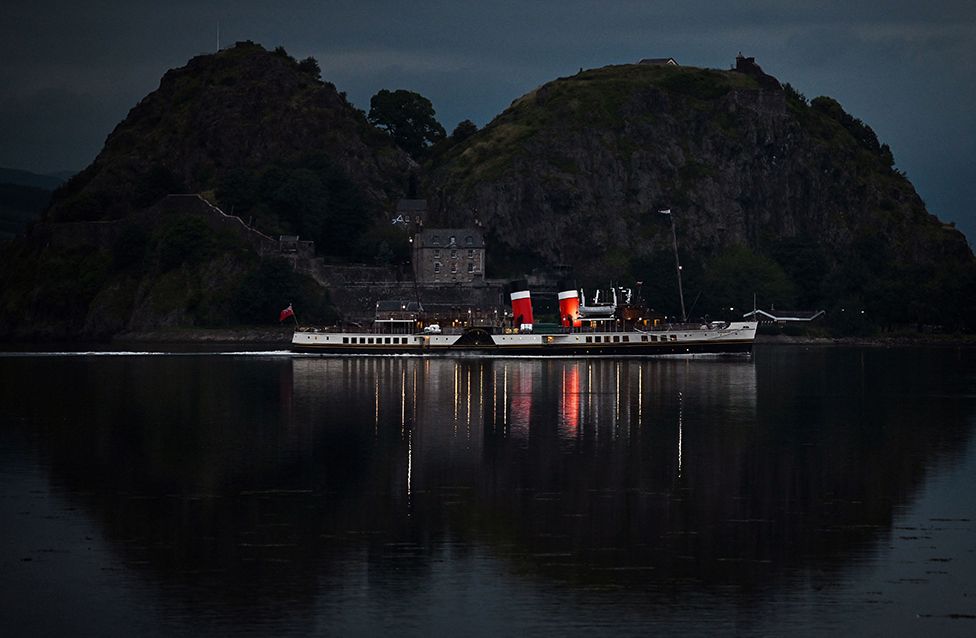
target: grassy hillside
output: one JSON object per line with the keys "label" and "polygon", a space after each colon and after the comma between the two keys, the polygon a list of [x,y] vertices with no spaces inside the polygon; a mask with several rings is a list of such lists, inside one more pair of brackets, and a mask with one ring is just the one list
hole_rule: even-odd
{"label": "grassy hillside", "polygon": [[[427,191],[442,194],[435,202],[442,222],[453,226],[480,222],[489,234],[492,274],[509,277],[537,267],[570,266],[586,284],[642,280],[653,304],[670,314],[677,311],[669,220],[677,223],[687,295],[694,300],[696,315],[730,316],[756,298],[761,306],[837,309],[854,308],[876,328],[906,323],[976,328],[976,266],[964,236],[929,214],[906,176],[895,168],[892,154],[869,127],[827,96],[809,100],[753,66],[740,72],[666,66],[624,65],[597,69],[554,80],[521,97],[483,129],[432,160],[428,166]],[[659,209],[673,210],[673,218],[656,214]]]}

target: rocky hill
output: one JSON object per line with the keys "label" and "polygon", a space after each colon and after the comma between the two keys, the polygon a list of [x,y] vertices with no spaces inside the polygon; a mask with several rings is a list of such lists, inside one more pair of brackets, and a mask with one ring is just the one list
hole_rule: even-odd
{"label": "rocky hill", "polygon": [[[55,194],[47,221],[112,220],[150,206],[167,193],[207,193],[224,209],[256,218],[256,225],[268,234],[305,232],[306,238],[329,244],[329,223],[366,222],[386,210],[402,191],[404,176],[413,162],[384,135],[368,124],[362,112],[352,107],[331,83],[321,82],[315,60],[297,62],[282,49],[270,53],[254,43],[244,42],[216,54],[199,56],[164,75],[158,89],[141,100],[112,132],[94,162]],[[321,220],[309,222],[310,207]]]}
{"label": "rocky hill", "polygon": [[[27,236],[0,250],[0,339],[106,337],[130,330],[268,323],[291,301],[311,323],[332,317],[328,292],[266,249],[271,237],[290,233],[315,242],[318,254],[332,263],[403,263],[407,244],[391,227],[387,214],[417,175],[434,211],[428,225],[481,225],[488,239],[488,275],[506,277],[555,266],[572,269],[581,285],[642,282],[644,297],[658,310],[677,315],[671,221],[678,236],[689,315],[734,318],[755,300],[762,307],[826,309],[836,329],[848,333],[904,325],[976,330],[976,264],[964,236],[929,213],[887,148],[870,128],[828,97],[808,100],[745,58],[731,71],[652,65],[612,66],[554,80],[520,98],[481,131],[439,142],[421,168],[328,82],[320,81],[318,64],[247,42],[172,69],[112,132],[94,163],[56,191],[41,223],[34,224]],[[202,193],[203,199],[165,197],[175,193]]]}
{"label": "rocky hill", "polygon": [[219,326],[260,322],[291,301],[306,309],[304,319],[325,320],[330,316],[326,294],[319,286],[256,254],[239,236],[195,209],[179,214],[156,215],[158,201],[172,193],[198,193],[266,235],[295,234],[315,242],[319,253],[337,261],[370,258],[388,226],[387,212],[403,192],[403,184],[415,163],[329,83],[321,81],[315,60],[296,61],[282,49],[271,51],[246,41],[216,54],[199,56],[164,75],[158,89],[139,102],[109,136],[93,163],[54,193],[50,207],[25,239],[8,246],[0,256],[0,338],[52,338],[105,337],[126,330],[144,330],[170,326]]}
{"label": "rocky hill", "polygon": [[808,99],[766,74],[749,59],[739,59],[737,70],[723,71],[674,66],[628,65],[605,67],[552,81],[520,98],[482,130],[440,157],[429,168],[427,191],[442,194],[436,205],[445,224],[481,223],[489,234],[496,271],[522,271],[534,264],[567,264],[586,282],[642,280],[659,305],[676,312],[669,218],[655,211],[672,209],[682,255],[687,292],[699,297],[697,313],[719,313],[723,307],[751,305],[754,291],[761,306],[854,308],[891,322],[962,323],[964,313],[955,300],[973,289],[973,256],[962,234],[929,214],[908,179],[895,168],[891,153],[868,126],[848,114],[831,98]]}

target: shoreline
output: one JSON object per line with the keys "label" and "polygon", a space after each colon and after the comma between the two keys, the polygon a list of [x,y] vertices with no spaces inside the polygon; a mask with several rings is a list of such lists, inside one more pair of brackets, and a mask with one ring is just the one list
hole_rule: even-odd
{"label": "shoreline", "polygon": [[886,335],[863,337],[826,337],[804,336],[770,335],[757,335],[754,344],[759,345],[795,345],[828,347],[833,346],[894,347],[930,346],[935,347],[976,347],[976,335],[903,334]]}
{"label": "shoreline", "polygon": [[[252,349],[263,347],[271,349],[289,349],[294,327],[274,327],[209,328],[168,328],[120,333],[105,341],[78,340],[28,341],[0,343],[0,351],[12,348],[17,351],[42,350],[53,348],[79,348],[103,347],[116,348],[135,345],[186,346],[198,349],[209,346],[223,349],[236,346]],[[918,346],[941,347],[976,347],[976,335],[900,334],[865,337],[836,337],[769,335],[756,335],[755,346],[808,346],[823,347],[840,346],[881,347],[909,347]]]}
{"label": "shoreline", "polygon": [[286,347],[290,345],[294,328],[289,326],[285,328],[275,326],[268,328],[175,328],[121,333],[112,337],[108,343],[115,345],[153,343],[158,344],[231,345],[237,344],[256,345],[276,345]]}

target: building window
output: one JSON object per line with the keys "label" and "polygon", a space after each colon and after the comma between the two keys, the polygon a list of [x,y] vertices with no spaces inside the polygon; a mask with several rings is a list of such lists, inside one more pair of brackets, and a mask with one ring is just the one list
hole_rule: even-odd
{"label": "building window", "polygon": [[452,235],[449,240],[449,245],[453,245],[452,246],[456,244],[456,237]]}
{"label": "building window", "polygon": [[435,273],[439,273],[441,269],[442,264],[439,262],[435,262],[434,265],[434,271]]}
{"label": "building window", "polygon": [[458,251],[456,250],[451,250],[451,259],[457,259],[458,257]]}
{"label": "building window", "polygon": [[451,272],[453,273],[457,273],[458,271],[457,264],[455,263],[453,263],[451,268]]}
{"label": "building window", "polygon": [[438,235],[434,235],[432,239],[432,244],[437,245],[439,244],[440,240],[439,236]]}
{"label": "building window", "polygon": [[467,236],[465,240],[465,244],[469,246],[473,245],[473,239],[471,235]]}
{"label": "building window", "polygon": [[468,273],[473,273],[474,271],[474,264],[473,262],[469,262],[467,265],[467,269]]}
{"label": "building window", "polygon": [[468,249],[467,254],[467,255],[469,259],[473,259],[475,257],[475,253],[474,249]]}
{"label": "building window", "polygon": [[441,252],[439,249],[435,249],[433,253],[433,255],[435,259],[439,259],[441,256]]}

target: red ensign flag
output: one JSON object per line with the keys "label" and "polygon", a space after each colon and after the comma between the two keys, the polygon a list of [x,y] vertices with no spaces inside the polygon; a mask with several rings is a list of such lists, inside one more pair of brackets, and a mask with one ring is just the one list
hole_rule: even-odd
{"label": "red ensign flag", "polygon": [[283,321],[289,317],[294,316],[294,314],[291,303],[289,306],[281,311],[279,317],[279,322]]}

